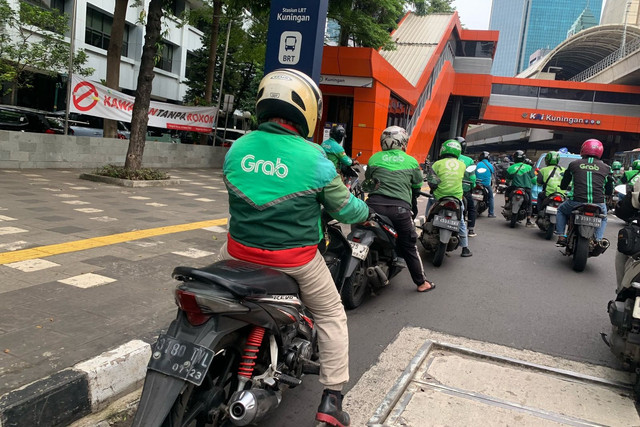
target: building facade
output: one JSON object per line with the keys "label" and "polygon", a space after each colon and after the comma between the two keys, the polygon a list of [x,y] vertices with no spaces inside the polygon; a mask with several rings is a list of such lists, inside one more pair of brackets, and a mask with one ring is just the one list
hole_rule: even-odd
{"label": "building facade", "polygon": [[[179,17],[184,11],[192,8],[195,3],[183,0],[174,0],[171,9],[165,12],[163,23],[164,36],[162,49],[159,53],[160,58],[154,70],[155,74],[153,82],[152,99],[174,103],[181,103],[187,89],[184,83],[190,53],[202,46],[201,40],[202,32],[191,26],[183,25]],[[109,43],[116,0],[30,0],[29,3],[49,9],[56,9],[73,17],[74,2],[76,9],[74,48],[84,50],[89,58],[85,66],[95,69],[93,75],[84,78],[97,82],[106,79],[107,50]],[[122,91],[132,94],[136,89],[144,38],[145,26],[140,21],[140,16],[148,7],[149,0],[145,0],[142,5],[127,7],[126,22],[120,68],[120,86]],[[19,91],[18,104],[47,110],[64,109],[66,89],[59,84],[66,84],[67,77],[62,73],[57,77],[41,74],[34,70],[37,89]],[[9,0],[9,6],[17,10],[22,0]],[[53,96],[57,88],[62,89],[61,96]],[[70,40],[70,32],[65,39]]]}
{"label": "building facade", "polygon": [[531,55],[539,49],[552,49],[566,39],[568,32],[578,17],[588,8],[594,17],[599,18],[602,8],[602,0],[493,0],[489,29],[501,31],[492,73],[499,76],[514,76],[528,67]]}
{"label": "building facade", "polygon": [[625,24],[625,18],[628,25],[640,26],[640,0],[607,0],[604,6],[602,13],[601,24]]}

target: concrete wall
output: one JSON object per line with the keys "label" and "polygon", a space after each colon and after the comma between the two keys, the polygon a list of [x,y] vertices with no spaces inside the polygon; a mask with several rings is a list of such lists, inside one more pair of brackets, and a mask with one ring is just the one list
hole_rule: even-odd
{"label": "concrete wall", "polygon": [[[15,132],[0,131],[0,168],[22,169],[35,168],[67,168],[90,169],[110,164],[124,165],[126,155],[128,148],[128,141],[114,139]],[[148,141],[145,145],[143,160],[143,167],[160,168],[222,168],[224,157],[228,149],[221,147],[206,146]]]}

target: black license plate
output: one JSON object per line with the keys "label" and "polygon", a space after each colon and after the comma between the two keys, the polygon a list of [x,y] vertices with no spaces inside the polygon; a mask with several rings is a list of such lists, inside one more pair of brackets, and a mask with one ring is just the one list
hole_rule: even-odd
{"label": "black license plate", "polygon": [[453,231],[458,231],[460,223],[460,221],[456,219],[448,219],[444,217],[436,215],[433,220],[433,226]]}
{"label": "black license plate", "polygon": [[600,227],[601,225],[602,219],[598,217],[593,216],[579,215],[578,213],[575,217],[574,222],[577,225],[583,225],[595,227]]}
{"label": "black license plate", "polygon": [[205,347],[165,335],[160,335],[152,350],[152,356],[148,365],[149,369],[177,378],[183,379],[196,385],[200,385],[204,378],[214,355],[213,351]]}

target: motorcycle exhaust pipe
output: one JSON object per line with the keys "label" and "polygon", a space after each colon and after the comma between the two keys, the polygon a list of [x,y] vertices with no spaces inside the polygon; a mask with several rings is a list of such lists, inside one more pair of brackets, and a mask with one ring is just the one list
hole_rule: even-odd
{"label": "motorcycle exhaust pipe", "polygon": [[247,390],[235,392],[230,401],[229,408],[229,413],[233,424],[239,426],[244,426],[255,423],[260,420],[279,405],[281,398],[280,394],[270,390],[258,389]]}
{"label": "motorcycle exhaust pipe", "polygon": [[604,238],[598,242],[598,243],[600,247],[601,247],[603,252],[607,249],[608,249],[610,245],[610,241],[608,239]]}
{"label": "motorcycle exhaust pipe", "polygon": [[369,279],[374,281],[378,285],[375,287],[380,287],[385,286],[389,284],[389,280],[380,267],[376,265],[375,267],[370,267],[366,269],[366,274]]}

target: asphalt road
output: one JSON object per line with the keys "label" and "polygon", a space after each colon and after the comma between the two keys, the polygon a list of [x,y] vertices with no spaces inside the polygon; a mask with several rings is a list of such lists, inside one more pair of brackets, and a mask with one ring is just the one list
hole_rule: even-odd
{"label": "asphalt road", "polygon": [[[404,326],[417,326],[444,333],[601,365],[619,368],[617,362],[600,337],[601,332],[609,333],[610,325],[606,309],[608,301],[615,296],[615,276],[614,263],[616,234],[622,222],[610,214],[605,236],[614,244],[604,255],[589,259],[584,273],[577,273],[572,270],[571,259],[562,255],[553,242],[545,240],[540,230],[519,225],[512,230],[500,214],[502,195],[496,197],[496,218],[479,217],[475,229],[479,236],[470,239],[471,258],[460,258],[460,249],[447,256],[439,269],[431,266],[431,255],[420,248],[428,279],[436,281],[437,289],[425,294],[418,294],[406,270],[398,276],[379,295],[368,298],[359,308],[348,312],[350,339],[350,360],[351,378],[347,391],[372,364]],[[259,425],[268,427],[311,425],[321,391],[320,385],[312,379],[285,396],[276,414]]]}

